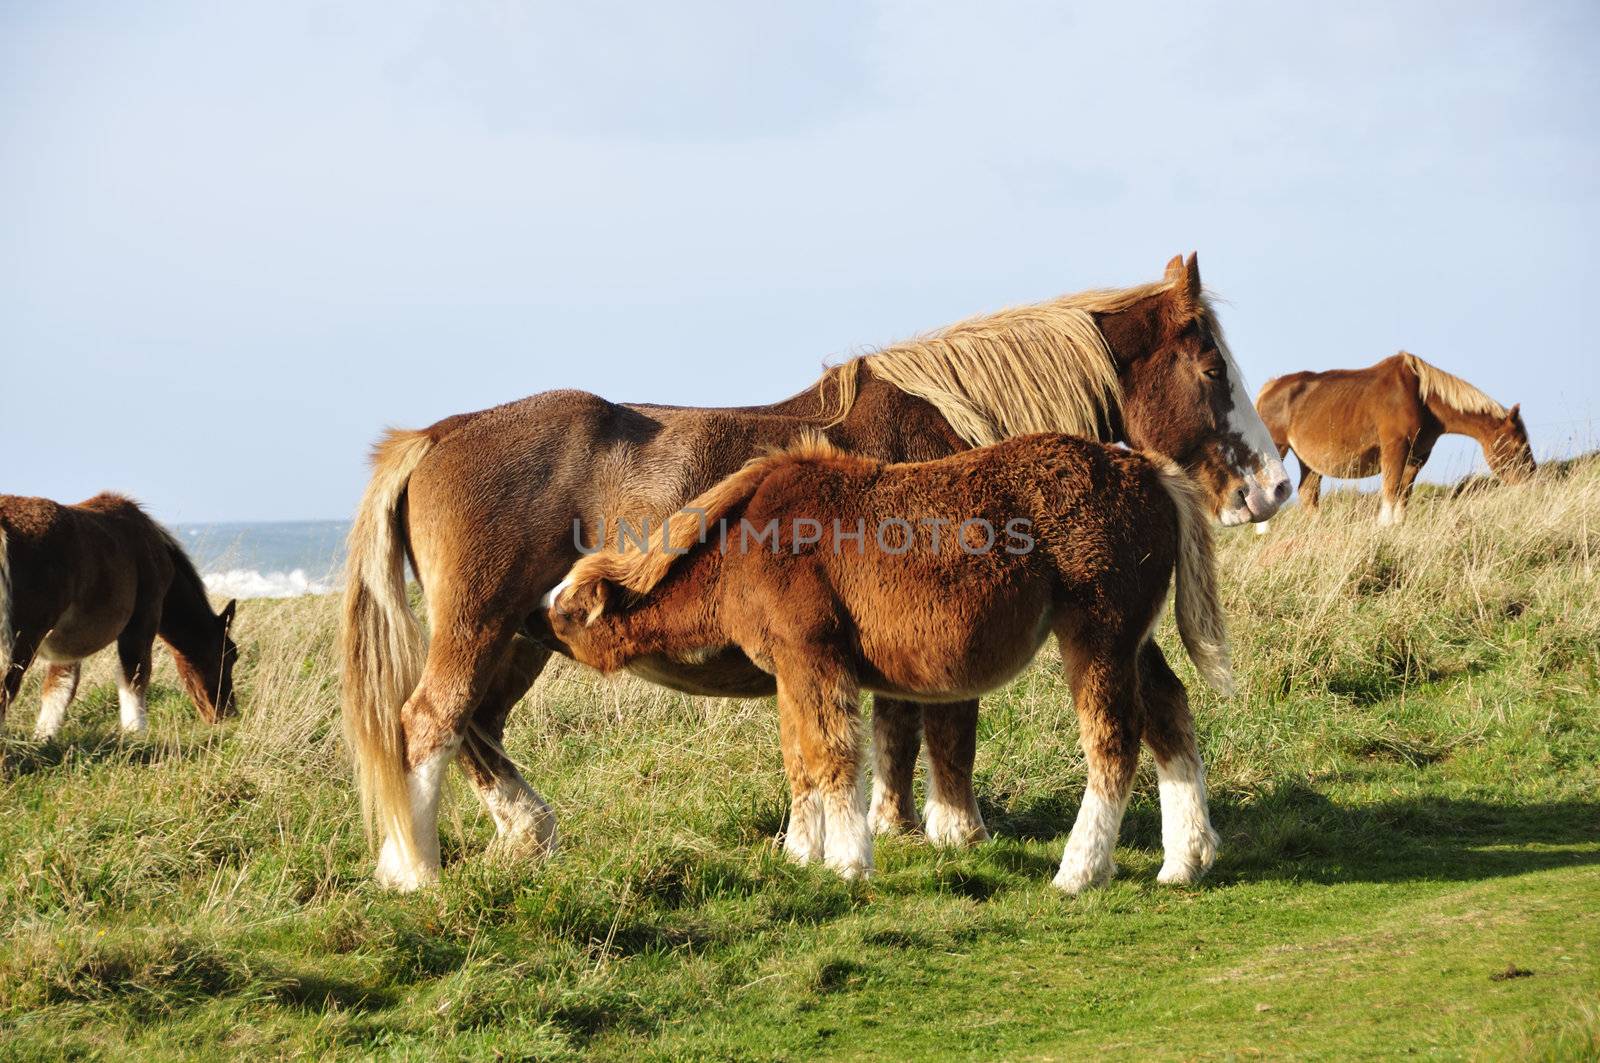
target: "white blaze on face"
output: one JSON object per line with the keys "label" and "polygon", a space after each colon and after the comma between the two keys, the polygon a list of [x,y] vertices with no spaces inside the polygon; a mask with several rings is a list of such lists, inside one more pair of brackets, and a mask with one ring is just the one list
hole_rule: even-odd
{"label": "white blaze on face", "polygon": [[1224,507],[1220,515],[1221,524],[1228,526],[1269,519],[1288,497],[1288,477],[1275,444],[1249,396],[1243,376],[1229,351],[1219,343],[1219,351],[1227,363],[1231,390],[1232,407],[1228,414],[1227,430],[1240,438],[1255,456],[1255,468],[1239,470],[1243,477],[1245,494],[1238,504]]}

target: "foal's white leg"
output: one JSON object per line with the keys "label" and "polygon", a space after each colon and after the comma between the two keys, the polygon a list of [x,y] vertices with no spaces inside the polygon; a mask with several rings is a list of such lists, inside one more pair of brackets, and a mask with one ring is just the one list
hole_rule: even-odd
{"label": "foal's white leg", "polygon": [[1120,799],[1106,796],[1093,786],[1087,789],[1076,821],[1065,848],[1060,869],[1052,882],[1056,887],[1073,894],[1107,883],[1115,875],[1114,851],[1127,799],[1126,793]]}
{"label": "foal's white leg", "polygon": [[1262,521],[1254,523],[1254,531],[1256,535],[1261,536],[1268,534],[1269,530],[1270,521]]}
{"label": "foal's white leg", "polygon": [[141,686],[137,686],[119,671],[117,682],[121,728],[127,733],[140,733],[148,729],[146,690]]}
{"label": "foal's white leg", "polygon": [[63,724],[65,713],[75,694],[81,672],[81,663],[75,662],[69,665],[51,664],[45,680],[41,700],[41,708],[35,727],[35,738],[42,741],[54,738]]}
{"label": "foal's white leg", "polygon": [[794,793],[783,847],[786,855],[798,863],[804,864],[824,859],[825,813],[820,793],[814,789]]}
{"label": "foal's white leg", "polygon": [[441,864],[437,816],[445,769],[457,753],[457,743],[441,749],[406,774],[416,846],[416,852],[406,853],[392,835],[386,838],[380,851],[375,878],[384,887],[401,891],[411,891],[437,882]]}
{"label": "foal's white leg", "polygon": [[1381,502],[1378,523],[1379,526],[1387,526],[1398,523],[1394,507],[1388,498],[1384,498]]}
{"label": "foal's white leg", "polygon": [[923,811],[925,836],[935,845],[948,846],[962,846],[987,840],[989,836],[980,812],[969,800],[953,799],[944,793],[940,781],[940,773],[929,761],[927,775],[927,794]]}
{"label": "foal's white leg", "polygon": [[1164,863],[1157,877],[1159,882],[1170,884],[1190,884],[1202,877],[1215,861],[1218,839],[1209,819],[1203,763],[1196,757],[1178,756],[1165,763],[1157,759],[1157,768],[1161,809]]}
{"label": "foal's white leg", "polygon": [[824,835],[824,861],[846,879],[862,878],[872,870],[872,832],[868,820],[868,808],[861,777],[857,776],[855,784],[825,793],[822,799],[825,824]]}

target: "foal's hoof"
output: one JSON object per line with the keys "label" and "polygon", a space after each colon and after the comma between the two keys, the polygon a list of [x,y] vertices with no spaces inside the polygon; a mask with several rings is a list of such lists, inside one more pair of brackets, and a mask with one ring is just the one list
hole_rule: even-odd
{"label": "foal's hoof", "polygon": [[875,801],[868,815],[868,826],[873,834],[885,836],[903,835],[917,832],[922,826],[914,811],[908,813],[893,803]]}
{"label": "foal's hoof", "polygon": [[848,864],[838,865],[829,865],[841,878],[847,881],[865,880],[873,874],[873,867],[869,864],[862,864],[858,862],[853,862]]}
{"label": "foal's hoof", "polygon": [[1210,869],[1215,861],[1218,837],[1214,830],[1207,830],[1204,836],[1199,838],[1186,853],[1181,847],[1177,853],[1166,858],[1157,876],[1158,883],[1170,885],[1190,885],[1199,881]]}
{"label": "foal's hoof", "polygon": [[1092,865],[1075,863],[1062,866],[1052,883],[1054,887],[1072,895],[1076,895],[1090,889],[1105,886],[1113,877],[1117,868],[1114,863],[1108,862],[1099,868]]}
{"label": "foal's hoof", "polygon": [[989,840],[990,836],[980,817],[974,812],[935,802],[929,802],[925,808],[924,831],[929,841],[936,845],[954,847],[975,845]]}
{"label": "foal's hoof", "polygon": [[1191,885],[1199,881],[1205,874],[1207,869],[1187,862],[1181,863],[1164,863],[1157,875],[1157,882],[1166,885]]}

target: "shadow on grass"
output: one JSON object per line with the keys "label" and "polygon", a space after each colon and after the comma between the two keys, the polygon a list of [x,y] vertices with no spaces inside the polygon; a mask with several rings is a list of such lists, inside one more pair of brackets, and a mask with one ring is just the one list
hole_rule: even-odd
{"label": "shadow on grass", "polygon": [[[1339,804],[1304,784],[1290,783],[1244,800],[1222,796],[1211,803],[1213,821],[1224,841],[1211,881],[1288,879],[1329,884],[1341,882],[1470,881],[1578,865],[1600,864],[1600,801],[1572,800],[1524,803],[1468,798],[1423,797],[1348,805]],[[1077,803],[1052,798],[1008,813],[997,810],[986,815],[995,834],[1034,840],[1064,840],[1076,816]],[[1121,836],[1122,844],[1153,850],[1160,849],[1160,813],[1155,801],[1146,799],[1129,808]]]}
{"label": "shadow on grass", "polygon": [[188,762],[197,760],[212,750],[225,734],[223,730],[209,730],[198,735],[153,736],[149,735],[128,736],[114,730],[89,734],[77,741],[50,740],[41,742],[30,738],[0,738],[0,778],[20,778],[55,769],[70,764],[117,763],[146,766],[170,762]]}

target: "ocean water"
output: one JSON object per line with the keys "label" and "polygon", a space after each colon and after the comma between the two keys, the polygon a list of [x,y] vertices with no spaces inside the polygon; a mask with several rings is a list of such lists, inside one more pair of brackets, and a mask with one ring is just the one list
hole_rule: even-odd
{"label": "ocean water", "polygon": [[235,522],[174,525],[170,528],[188,552],[211,592],[219,596],[242,598],[276,598],[329,593],[341,587],[344,558],[344,542],[350,526],[347,521],[291,521],[287,522]]}

